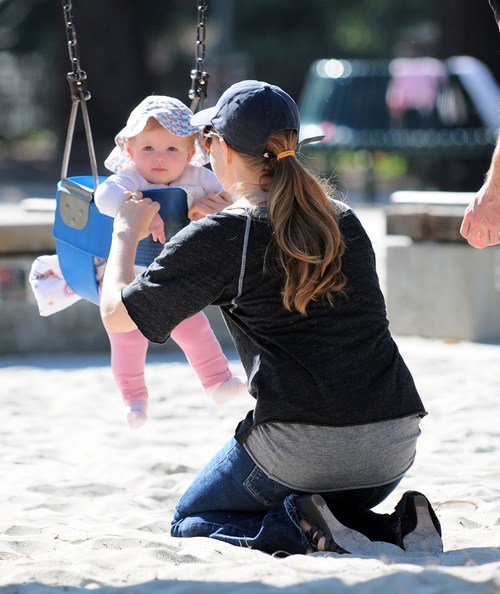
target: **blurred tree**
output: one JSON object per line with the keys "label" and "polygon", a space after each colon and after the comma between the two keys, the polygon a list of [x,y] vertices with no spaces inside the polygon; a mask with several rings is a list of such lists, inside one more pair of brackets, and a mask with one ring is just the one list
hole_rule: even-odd
{"label": "blurred tree", "polygon": [[[187,102],[190,83],[190,70],[194,64],[197,11],[196,1],[167,0],[161,3],[151,0],[109,0],[91,3],[80,0],[72,0],[72,10],[78,43],[81,67],[87,74],[91,100],[87,102],[99,164],[103,160],[112,144],[114,135],[121,128],[132,108],[148,94],[161,93],[179,96]],[[36,102],[43,106],[47,115],[46,125],[55,132],[59,141],[58,155],[62,151],[71,104],[70,93],[65,74],[71,70],[67,45],[62,5],[59,0],[3,0],[0,5],[0,48],[18,55],[38,54],[44,57],[44,86],[35,90]],[[71,159],[80,162],[87,158],[81,119],[78,117]],[[187,57],[187,34],[189,30],[189,65]]]}
{"label": "blurred tree", "polygon": [[[152,94],[166,94],[178,96],[187,103],[190,83],[189,74],[194,62],[197,9],[196,2],[187,3],[181,0],[169,0],[159,3],[155,0],[110,0],[91,4],[78,0],[72,2],[82,67],[87,72],[89,89],[93,96],[88,105],[91,118],[99,166],[103,162],[113,143],[114,136],[124,124],[131,110],[146,96]],[[190,64],[186,61],[187,39],[189,33]],[[64,23],[61,15],[59,26],[64,33]],[[84,137],[81,124],[78,129],[79,137]],[[66,50],[61,45],[61,53]]]}
{"label": "blurred tree", "polygon": [[[130,111],[148,92],[151,85],[147,57],[145,39],[147,38],[146,25],[142,4],[134,0],[109,0],[92,3],[92,9],[88,3],[76,0],[73,4],[73,12],[78,38],[82,67],[87,73],[92,99],[89,105],[94,119],[99,125],[99,135],[104,135],[111,139],[117,131],[116,120],[124,121]],[[64,22],[61,14],[59,25],[64,32]],[[66,70],[71,68],[68,60]],[[64,45],[60,50],[64,52]]]}
{"label": "blurred tree", "polygon": [[[308,67],[314,60],[326,57],[359,58],[390,58],[401,54],[446,56],[459,53],[469,53],[494,66],[498,44],[498,34],[486,0],[481,0],[471,8],[470,0],[337,0],[254,0],[247,2],[232,0],[207,0],[207,70],[212,75],[209,86],[209,100],[213,102],[227,84],[244,76],[266,79],[281,85],[298,99]],[[145,95],[153,93],[174,95],[189,104],[190,70],[194,66],[197,13],[197,0],[103,0],[99,1],[73,0],[73,10],[80,48],[81,65],[88,75],[88,86],[93,96],[88,105],[100,163],[130,111]],[[57,0],[0,0],[0,48],[17,54],[37,52],[45,58],[44,86],[37,90],[37,99],[51,117],[49,125],[63,142],[70,108],[70,99],[66,76],[69,66],[61,3]]]}
{"label": "blurred tree", "polygon": [[[239,4],[236,11],[234,36],[240,48],[252,55],[256,73],[263,78],[271,79],[289,89],[295,96],[299,94],[306,70],[313,60],[326,57],[386,59],[401,55],[427,55],[444,58],[459,54],[473,55],[488,64],[500,80],[500,66],[497,59],[499,41],[497,28],[486,0],[479,0],[472,6],[470,0],[373,0],[310,0],[306,3],[301,1],[275,0],[271,3],[266,0],[253,0],[252,2]],[[234,0],[220,0],[225,4]]]}
{"label": "blurred tree", "polygon": [[441,30],[439,56],[444,57],[458,54],[471,55],[486,63],[498,80],[500,80],[500,63],[498,59],[500,48],[500,35],[491,10],[486,0],[477,0],[472,7],[470,0],[441,0],[436,5],[439,11],[438,18]]}
{"label": "blurred tree", "polygon": [[240,46],[253,55],[255,62],[255,70],[265,79],[271,79],[287,88],[295,97],[299,94],[307,68],[316,59],[327,57],[358,58],[388,58],[394,55],[396,43],[409,25],[427,21],[433,17],[434,1],[408,0],[402,3],[397,0],[310,0],[306,3],[298,1],[274,0],[271,4],[265,0],[254,0],[238,6],[235,27],[235,35]]}

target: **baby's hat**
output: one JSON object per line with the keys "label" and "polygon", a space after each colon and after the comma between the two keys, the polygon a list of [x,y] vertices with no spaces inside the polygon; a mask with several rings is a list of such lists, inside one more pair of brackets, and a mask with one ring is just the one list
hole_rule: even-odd
{"label": "baby's hat", "polygon": [[150,117],[156,119],[167,131],[176,136],[184,137],[195,135],[195,152],[190,162],[191,165],[202,166],[208,162],[208,155],[204,148],[202,132],[199,127],[192,126],[189,122],[194,113],[179,100],[168,96],[153,95],[144,99],[131,113],[124,128],[116,135],[115,140],[116,145],[104,162],[106,168],[114,173],[118,173],[132,166],[132,162],[127,152],[128,140],[143,131]]}

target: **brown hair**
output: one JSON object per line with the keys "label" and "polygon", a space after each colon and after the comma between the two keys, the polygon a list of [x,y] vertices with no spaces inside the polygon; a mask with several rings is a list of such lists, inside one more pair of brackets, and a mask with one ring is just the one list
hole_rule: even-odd
{"label": "brown hair", "polygon": [[282,292],[283,304],[290,311],[294,309],[305,315],[309,302],[325,299],[332,304],[335,293],[343,292],[346,282],[342,270],[342,257],[346,248],[338,224],[338,217],[329,196],[333,191],[326,181],[320,179],[302,164],[296,155],[278,160],[274,155],[296,148],[297,133],[292,130],[283,130],[273,134],[268,140],[266,147],[266,157],[255,157],[239,154],[248,165],[261,170],[261,187],[268,192],[268,211],[278,251],[278,260],[285,274],[285,280]]}

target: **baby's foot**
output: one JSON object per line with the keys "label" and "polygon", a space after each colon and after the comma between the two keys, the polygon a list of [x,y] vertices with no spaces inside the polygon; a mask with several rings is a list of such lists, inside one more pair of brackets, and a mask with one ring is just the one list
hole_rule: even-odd
{"label": "baby's foot", "polygon": [[130,404],[129,411],[126,418],[129,425],[132,429],[137,429],[146,423],[148,419],[147,414],[147,409],[148,405],[147,401],[137,401]]}
{"label": "baby's foot", "polygon": [[237,376],[233,376],[225,381],[213,385],[206,388],[205,391],[217,404],[223,404],[240,395],[248,394],[246,378]]}

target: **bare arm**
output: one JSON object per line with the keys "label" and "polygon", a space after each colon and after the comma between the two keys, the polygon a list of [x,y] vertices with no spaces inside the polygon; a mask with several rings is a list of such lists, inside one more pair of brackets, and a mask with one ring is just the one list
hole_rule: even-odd
{"label": "bare arm", "polygon": [[[460,230],[461,234],[468,242],[472,246],[480,249],[500,243],[500,137],[499,135],[485,182],[465,211],[464,218]],[[500,0],[488,0],[494,14],[500,30]]]}
{"label": "bare arm", "polygon": [[103,282],[100,306],[101,316],[106,329],[112,332],[126,332],[135,329],[136,325],[129,316],[121,298],[121,290],[135,279],[134,263],[138,241],[149,235],[149,226],[151,221],[158,212],[160,205],[150,200],[133,197],[125,201],[115,217],[112,242]]}
{"label": "bare arm", "polygon": [[460,230],[461,234],[468,242],[472,246],[478,248],[483,248],[498,244],[500,243],[500,136],[499,138],[492,159],[490,168],[485,182],[465,211],[464,218]]}

